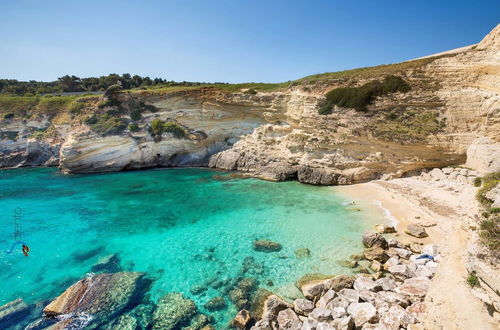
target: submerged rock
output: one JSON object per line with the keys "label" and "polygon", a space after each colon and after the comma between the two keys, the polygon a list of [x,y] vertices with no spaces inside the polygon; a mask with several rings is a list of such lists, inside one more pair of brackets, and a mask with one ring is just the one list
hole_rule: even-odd
{"label": "submerged rock", "polygon": [[112,254],[99,259],[92,267],[90,271],[95,273],[100,272],[113,273],[121,271],[120,260],[119,256],[116,254]]}
{"label": "submerged rock", "polygon": [[127,314],[126,314],[119,317],[104,328],[106,330],[112,330],[116,329],[125,330],[134,330],[137,328],[138,324],[137,320],[133,317]]}
{"label": "submerged rock", "polygon": [[295,250],[295,255],[297,259],[304,259],[310,257],[311,253],[309,249],[307,248],[300,248]]}
{"label": "submerged rock", "polygon": [[218,296],[211,299],[206,303],[205,303],[204,307],[211,312],[224,309],[227,306],[226,303],[225,299],[222,297]]}
{"label": "submerged rock", "polygon": [[253,242],[253,247],[255,251],[264,252],[276,252],[281,250],[282,249],[282,245],[276,242],[275,242],[268,240],[257,240]]}
{"label": "submerged rock", "polygon": [[195,295],[199,295],[203,293],[208,290],[207,286],[203,285],[194,285],[194,286],[190,288],[190,290],[191,294]]}
{"label": "submerged rock", "polygon": [[144,273],[132,272],[121,272],[110,274],[101,274],[90,276],[78,281],[67,289],[58,297],[43,309],[44,314],[49,317],[72,313],[101,314],[111,314],[119,311],[125,308],[128,304],[146,291],[150,283],[149,281],[143,281]]}
{"label": "submerged rock", "polygon": [[1,306],[0,307],[0,328],[4,329],[11,325],[19,323],[23,318],[29,314],[29,306],[25,303],[23,299],[19,298]]}
{"label": "submerged rock", "polygon": [[183,297],[183,295],[179,293],[169,293],[163,297],[158,301],[157,306],[153,314],[152,323],[152,329],[176,329],[181,327],[184,325],[189,325],[191,318],[196,315],[197,311],[195,303],[191,300]]}

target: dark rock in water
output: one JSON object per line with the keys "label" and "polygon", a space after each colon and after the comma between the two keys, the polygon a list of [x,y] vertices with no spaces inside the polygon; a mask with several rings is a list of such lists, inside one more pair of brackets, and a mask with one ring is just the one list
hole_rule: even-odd
{"label": "dark rock in water", "polygon": [[126,315],[122,315],[104,327],[103,328],[103,329],[108,330],[113,330],[117,329],[124,330],[134,330],[137,328],[138,324],[137,320],[133,317],[131,315],[125,314]]}
{"label": "dark rock in water", "polygon": [[100,272],[113,273],[121,271],[120,260],[119,256],[116,254],[112,254],[99,259],[91,268],[91,272],[97,273]]}
{"label": "dark rock in water", "polygon": [[274,282],[271,280],[267,280],[266,283],[268,286],[274,286]]}
{"label": "dark rock in water", "polygon": [[258,280],[257,280],[253,278],[244,278],[240,280],[239,280],[237,284],[237,287],[244,291],[246,294],[250,293],[256,289],[258,285]]}
{"label": "dark rock in water", "polygon": [[81,263],[86,261],[97,255],[99,255],[103,250],[104,252],[104,248],[103,246],[99,246],[99,247],[93,249],[89,251],[82,252],[78,251],[73,254],[72,257],[77,263]]}
{"label": "dark rock in water", "polygon": [[358,261],[354,260],[340,260],[336,262],[340,265],[340,266],[350,268],[354,268],[358,266]]}
{"label": "dark rock in water", "polygon": [[199,295],[205,292],[208,288],[204,285],[196,285],[192,287],[191,286],[190,293],[194,295]]}
{"label": "dark rock in water", "polygon": [[27,304],[20,298],[12,301],[1,306],[0,307],[0,329],[5,329],[11,326],[19,323],[26,317],[30,314],[29,308]]}
{"label": "dark rock in water", "polygon": [[148,304],[141,304],[137,306],[132,310],[128,313],[132,316],[138,321],[138,326],[142,329],[147,329],[149,325],[152,321],[152,317],[155,306],[152,302]]}
{"label": "dark rock in water", "polygon": [[204,306],[207,310],[212,312],[224,309],[227,305],[226,306],[226,302],[223,297],[218,296],[211,299],[206,303],[205,304]]}
{"label": "dark rock in water", "polygon": [[257,318],[260,318],[263,312],[265,302],[269,296],[273,295],[274,294],[270,291],[265,289],[259,288],[253,296],[250,305],[250,309],[251,315],[252,315]]}
{"label": "dark rock in water", "polygon": [[261,252],[276,252],[281,250],[282,249],[282,245],[278,243],[268,240],[258,240],[254,241],[253,246],[254,250]]}
{"label": "dark rock in water", "polygon": [[184,327],[183,330],[196,330],[201,329],[203,330],[208,329],[212,329],[212,327],[209,323],[213,320],[210,317],[204,314],[197,314],[192,318],[190,323],[188,327]]}
{"label": "dark rock in water", "polygon": [[68,288],[58,297],[43,309],[43,313],[49,317],[54,317],[59,315],[72,313],[93,315],[93,322],[98,323],[106,320],[119,313],[137,301],[141,300],[144,294],[149,288],[151,282],[144,279],[144,273],[134,272],[120,272],[111,274],[100,274],[87,277],[77,282]]}
{"label": "dark rock in water", "polygon": [[232,322],[232,326],[238,329],[247,329],[251,327],[253,325],[254,321],[249,311],[244,309],[238,312]]}
{"label": "dark rock in water", "polygon": [[227,285],[227,280],[218,280],[214,282],[213,282],[211,286],[213,287],[211,288],[218,289]]}
{"label": "dark rock in water", "polygon": [[297,259],[304,259],[310,257],[311,253],[309,249],[307,248],[300,248],[295,250],[295,255]]}
{"label": "dark rock in water", "polygon": [[195,304],[192,300],[183,297],[183,295],[179,293],[169,293],[163,297],[158,301],[157,306],[153,314],[152,329],[179,329],[190,324],[191,319],[197,314],[197,308]]}
{"label": "dark rock in water", "polygon": [[388,244],[385,238],[381,235],[377,233],[370,232],[366,232],[362,237],[363,243],[366,248],[379,247],[383,249],[387,249],[388,248]]}
{"label": "dark rock in water", "polygon": [[264,273],[264,265],[260,263],[255,262],[255,261],[254,257],[248,256],[249,257],[245,257],[243,263],[241,273],[243,274],[247,274],[247,273],[251,274],[260,275]]}
{"label": "dark rock in water", "polygon": [[245,292],[241,289],[237,288],[232,290],[229,292],[229,297],[231,302],[235,303],[242,299],[243,299],[246,297]]}

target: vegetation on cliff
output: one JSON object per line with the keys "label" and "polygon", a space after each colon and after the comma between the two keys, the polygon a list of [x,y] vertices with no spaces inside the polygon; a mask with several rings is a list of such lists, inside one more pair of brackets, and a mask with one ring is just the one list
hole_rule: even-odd
{"label": "vegetation on cliff", "polygon": [[7,94],[32,96],[37,94],[75,92],[85,92],[104,91],[111,86],[119,83],[123,89],[127,89],[160,85],[165,86],[189,86],[202,85],[207,83],[187,82],[182,82],[168,81],[162,78],[158,78],[142,77],[138,75],[131,76],[128,72],[121,75],[113,73],[106,76],[82,78],[72,75],[68,75],[61,77],[56,81],[49,82],[35,81],[21,81],[10,79],[0,79],[0,93]]}
{"label": "vegetation on cliff", "polygon": [[102,114],[95,114],[89,117],[85,121],[85,123],[90,126],[93,131],[103,136],[118,134],[122,132],[127,126],[125,122],[121,119],[113,116],[108,113]]}
{"label": "vegetation on cliff", "polygon": [[385,95],[396,92],[406,92],[411,89],[409,84],[400,77],[391,75],[386,77],[381,81],[376,80],[366,83],[359,87],[340,87],[332,90],[326,94],[326,99],[318,110],[319,114],[327,114],[331,113],[333,105],[346,108],[353,108],[359,111],[367,111],[366,107],[371,104],[375,97]]}
{"label": "vegetation on cliff", "polygon": [[485,245],[491,249],[494,253],[500,253],[500,210],[496,208],[491,208],[492,202],[491,200],[487,198],[487,193],[500,184],[500,172],[496,172],[487,175],[482,178],[482,185],[476,193],[476,197],[486,211],[482,213],[484,218],[480,226],[480,236]]}
{"label": "vegetation on cliff", "polygon": [[445,125],[445,120],[440,120],[438,111],[430,110],[425,110],[419,111],[415,110],[393,109],[385,114],[381,119],[377,121],[369,127],[371,134],[375,137],[382,140],[395,141],[403,143],[423,142],[429,135],[434,134],[442,130]]}
{"label": "vegetation on cliff", "polygon": [[158,119],[154,119],[153,121],[152,119],[150,126],[150,130],[152,135],[160,136],[164,133],[168,132],[173,134],[175,138],[181,138],[185,137],[186,133],[186,131],[178,124],[174,121],[168,121],[166,122],[162,120]]}

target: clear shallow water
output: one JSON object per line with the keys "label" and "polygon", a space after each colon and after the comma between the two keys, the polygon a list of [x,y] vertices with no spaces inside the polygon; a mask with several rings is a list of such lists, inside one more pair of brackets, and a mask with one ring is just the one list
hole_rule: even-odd
{"label": "clear shallow water", "polygon": [[[116,254],[122,270],[146,272],[154,281],[150,291],[151,299],[155,300],[169,292],[177,291],[194,300],[202,312],[206,312],[202,306],[211,298],[225,294],[211,288],[199,296],[191,294],[190,289],[211,279],[231,279],[241,274],[245,258],[252,257],[253,277],[259,280],[260,286],[291,298],[299,294],[292,283],[306,273],[339,274],[351,271],[336,263],[361,250],[360,235],[380,219],[366,211],[355,211],[352,206],[345,206],[346,200],[329,188],[306,185],[295,182],[274,183],[253,179],[237,179],[223,173],[202,169],[172,169],[104,174],[63,176],[55,169],[18,169],[0,171],[0,207],[2,218],[0,225],[0,279],[2,286],[0,293],[0,305],[22,296],[29,304],[55,297],[75,281],[85,276],[100,258]],[[14,214],[16,207],[22,208],[22,238],[31,248],[30,257],[24,257],[18,247],[13,254],[4,253],[13,244]],[[282,251],[271,253],[255,252],[252,247],[254,239],[269,239],[283,244]],[[212,314],[220,325],[225,324],[237,310],[230,303],[227,309]],[[309,258],[299,259],[294,255],[297,248],[307,248],[312,252]]]}

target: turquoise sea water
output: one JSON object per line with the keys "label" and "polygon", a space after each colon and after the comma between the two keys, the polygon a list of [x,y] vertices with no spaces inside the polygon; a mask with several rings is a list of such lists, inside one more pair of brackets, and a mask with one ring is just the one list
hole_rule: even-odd
{"label": "turquoise sea water", "polygon": [[[336,263],[361,250],[360,235],[380,219],[366,210],[357,211],[331,188],[306,185],[295,182],[272,183],[255,179],[234,178],[228,174],[204,169],[170,169],[88,175],[62,175],[55,169],[18,169],[0,171],[0,208],[1,212],[0,235],[0,278],[2,289],[0,293],[0,305],[20,297],[28,303],[35,303],[55,297],[70,285],[87,274],[98,260],[109,255],[115,255],[121,270],[145,272],[154,281],[149,293],[153,301],[169,292],[180,292],[197,303],[200,310],[214,316],[218,326],[225,325],[237,310],[229,303],[226,309],[211,314],[202,306],[211,298],[225,294],[211,287],[200,295],[191,294],[190,289],[215,278],[230,280],[242,272],[243,263],[250,263],[258,269],[251,274],[265,288],[290,298],[300,295],[292,283],[306,273],[338,274],[351,272]],[[6,254],[14,241],[14,215],[21,207],[22,240],[29,244],[31,252],[29,257],[23,257],[19,245],[13,254]],[[282,244],[283,249],[278,252],[268,253],[253,251],[253,242],[257,239],[269,239]],[[309,258],[297,258],[294,251],[300,248],[307,248],[312,252]]]}

